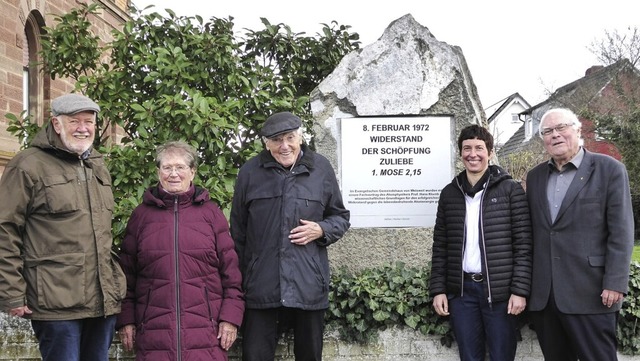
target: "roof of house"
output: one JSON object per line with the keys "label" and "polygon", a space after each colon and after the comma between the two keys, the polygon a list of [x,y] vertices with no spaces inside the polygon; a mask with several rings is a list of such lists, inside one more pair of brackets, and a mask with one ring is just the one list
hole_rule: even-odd
{"label": "roof of house", "polygon": [[[546,110],[556,107],[565,107],[570,109],[577,113],[588,105],[601,94],[604,89],[622,72],[627,71],[632,71],[640,78],[640,73],[627,59],[623,59],[609,66],[594,66],[590,68],[585,72],[585,76],[563,86],[559,88],[554,92],[545,100],[523,111],[520,115],[526,115],[532,119],[532,129],[537,129],[539,120]],[[531,139],[525,139],[525,123],[514,134],[502,147],[499,151],[499,155],[502,157],[527,147]]]}
{"label": "roof of house", "polygon": [[[496,104],[500,103],[500,105],[491,115],[487,120],[489,124],[506,109],[507,109],[510,104],[515,100],[519,98],[523,103],[525,108],[529,107],[529,103],[517,92],[505,98]],[[493,105],[488,108],[489,110]]]}
{"label": "roof of house", "polygon": [[524,111],[523,114],[532,114],[538,109],[543,108],[548,109],[552,106],[561,106],[569,108],[575,112],[583,108],[587,105],[595,98],[599,96],[604,88],[608,85],[622,72],[631,70],[640,76],[638,71],[628,59],[623,59],[608,66],[593,66],[586,70],[585,76],[563,86],[559,88],[551,94],[549,98],[538,104]]}
{"label": "roof of house", "polygon": [[530,140],[525,143],[525,124],[523,124],[513,135],[498,151],[499,157],[505,156],[519,151],[527,146]]}

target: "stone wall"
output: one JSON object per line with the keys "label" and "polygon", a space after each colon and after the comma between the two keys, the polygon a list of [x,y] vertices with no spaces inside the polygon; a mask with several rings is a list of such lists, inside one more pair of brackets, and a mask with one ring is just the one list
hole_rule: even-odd
{"label": "stone wall", "polygon": [[[455,343],[450,347],[442,345],[438,336],[425,336],[418,332],[405,328],[391,328],[379,333],[377,341],[367,345],[353,344],[341,341],[335,332],[328,332],[324,338],[323,361],[422,361],[426,360],[453,361],[459,360],[457,348]],[[31,361],[40,359],[39,351],[28,321],[15,318],[10,318],[3,312],[0,316],[0,352],[0,361]],[[522,330],[522,340],[518,344],[516,361],[544,361],[534,332],[525,326]],[[286,337],[278,343],[276,361],[294,361],[293,350],[293,343],[291,337]],[[117,340],[112,346],[110,354],[111,361],[134,361],[134,354],[124,352],[120,344]],[[229,360],[234,361],[241,361],[241,339],[231,349]],[[619,361],[640,361],[640,356],[619,355]]]}
{"label": "stone wall", "polygon": [[[377,342],[365,345],[347,343],[340,340],[335,332],[327,332],[324,342],[323,361],[374,361],[391,360],[396,361],[407,360],[430,360],[449,361],[458,360],[457,349],[455,343],[450,348],[442,345],[438,337],[424,335],[408,329],[392,328],[380,333]],[[3,313],[0,317],[0,329],[5,331],[0,334],[0,361],[17,361],[36,360],[40,358],[37,344],[28,321],[8,316]],[[533,332],[524,329],[524,340],[518,344],[518,360],[542,360]],[[278,345],[276,361],[294,361],[293,350],[293,343],[291,337],[284,337]],[[117,339],[111,349],[111,360],[115,361],[134,360],[133,355],[124,351]],[[230,353],[230,360],[237,361],[241,360],[241,338],[234,346]]]}

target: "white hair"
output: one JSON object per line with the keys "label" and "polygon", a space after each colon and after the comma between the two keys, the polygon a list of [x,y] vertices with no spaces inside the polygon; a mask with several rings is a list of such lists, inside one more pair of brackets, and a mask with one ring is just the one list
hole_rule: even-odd
{"label": "white hair", "polygon": [[547,117],[553,114],[557,114],[561,116],[565,121],[570,121],[574,129],[580,129],[582,125],[578,117],[574,112],[569,109],[565,108],[554,108],[545,112],[541,118],[539,123],[538,132],[540,138],[543,138],[542,132],[544,123]]}

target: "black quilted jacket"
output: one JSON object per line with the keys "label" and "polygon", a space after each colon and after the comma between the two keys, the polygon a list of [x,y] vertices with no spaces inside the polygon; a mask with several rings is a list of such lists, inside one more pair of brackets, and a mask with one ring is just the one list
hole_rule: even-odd
{"label": "black quilted jacket", "polygon": [[[532,257],[532,239],[530,218],[526,196],[522,187],[508,173],[498,166],[491,165],[488,170],[490,174],[482,197],[480,223],[481,230],[479,243],[481,248],[482,266],[487,296],[490,302],[507,301],[512,293],[527,298],[530,292]],[[463,171],[444,188],[440,195],[434,232],[433,252],[430,285],[430,293],[432,297],[439,294],[462,295],[464,291],[462,285],[463,274],[462,263],[465,244],[465,217],[466,209],[464,195],[461,184],[466,172]]]}

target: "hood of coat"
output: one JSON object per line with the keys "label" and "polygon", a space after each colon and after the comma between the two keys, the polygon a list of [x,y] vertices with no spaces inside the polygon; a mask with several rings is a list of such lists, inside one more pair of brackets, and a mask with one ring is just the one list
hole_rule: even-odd
{"label": "hood of coat", "polygon": [[143,195],[143,203],[161,208],[167,208],[173,206],[177,196],[177,204],[202,204],[210,200],[209,192],[203,188],[195,186],[192,184],[186,192],[178,194],[173,194],[166,192],[158,183],[158,185],[148,188]]}

